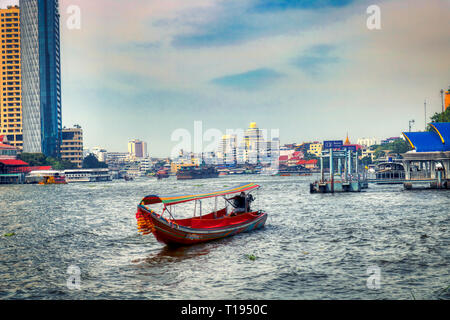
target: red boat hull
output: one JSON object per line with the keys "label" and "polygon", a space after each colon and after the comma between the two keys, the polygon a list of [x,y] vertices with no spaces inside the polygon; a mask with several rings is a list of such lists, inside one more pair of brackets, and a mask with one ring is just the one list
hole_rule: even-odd
{"label": "red boat hull", "polygon": [[233,217],[225,217],[225,209],[218,211],[215,215],[212,213],[202,217],[195,217],[190,219],[174,220],[168,220],[143,206],[139,205],[136,215],[139,230],[144,234],[152,233],[159,242],[170,245],[190,245],[215,240],[258,229],[263,227],[267,219],[267,214],[263,212],[254,212],[241,214]]}

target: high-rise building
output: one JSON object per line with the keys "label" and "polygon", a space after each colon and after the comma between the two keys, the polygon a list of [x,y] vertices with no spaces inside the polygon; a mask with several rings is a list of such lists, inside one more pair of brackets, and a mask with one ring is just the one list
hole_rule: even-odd
{"label": "high-rise building", "polygon": [[62,131],[61,159],[63,160],[67,160],[75,164],[80,168],[82,167],[83,159],[83,132],[81,127],[77,126],[74,128],[64,128]]}
{"label": "high-rise building", "polygon": [[22,124],[21,82],[20,47],[20,10],[18,6],[8,6],[7,9],[0,9],[0,19],[1,49],[0,62],[1,66],[0,99],[0,135],[5,135],[11,145],[21,149],[23,145]]}
{"label": "high-rise building", "polygon": [[139,140],[133,140],[128,143],[128,151],[131,157],[134,158],[144,158],[148,157],[147,150],[147,143]]}
{"label": "high-rise building", "polygon": [[[231,155],[236,161],[238,163],[266,164],[274,161],[276,155],[279,154],[280,145],[278,137],[272,137],[271,139],[268,137],[267,130],[259,129],[256,123],[252,122],[249,127],[244,132],[241,139],[239,135],[232,140],[235,146]],[[222,139],[222,146],[224,143],[224,139]]]}
{"label": "high-rise building", "polygon": [[22,87],[23,133],[23,151],[33,153],[43,153],[48,156],[59,157],[62,140],[61,99],[60,54],[60,20],[58,0],[20,0],[21,53]]}
{"label": "high-rise building", "polygon": [[245,132],[244,141],[245,152],[245,156],[246,162],[253,163],[259,163],[261,160],[261,156],[266,150],[266,146],[265,141],[262,130],[258,128],[256,123],[252,122],[249,127]]}
{"label": "high-rise building", "polygon": [[229,164],[235,164],[237,161],[237,136],[233,134],[229,135],[226,135],[222,136],[222,139],[219,145],[218,156],[224,163]]}

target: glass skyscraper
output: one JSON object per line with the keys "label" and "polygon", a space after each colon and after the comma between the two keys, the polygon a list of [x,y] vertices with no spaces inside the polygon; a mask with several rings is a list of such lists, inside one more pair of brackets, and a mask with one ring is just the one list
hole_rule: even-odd
{"label": "glass skyscraper", "polygon": [[23,129],[23,151],[31,153],[43,153],[47,156],[59,157],[62,140],[61,99],[60,60],[60,21],[58,0],[20,0],[21,53],[22,87]]}

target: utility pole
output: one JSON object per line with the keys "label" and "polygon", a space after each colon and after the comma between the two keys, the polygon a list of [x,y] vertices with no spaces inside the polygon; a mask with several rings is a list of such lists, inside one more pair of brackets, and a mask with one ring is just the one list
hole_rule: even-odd
{"label": "utility pole", "polygon": [[427,129],[427,122],[426,107],[426,99],[424,102],[424,106],[425,120],[425,132]]}
{"label": "utility pole", "polygon": [[442,88],[440,91],[441,95],[442,107],[442,114],[444,111],[444,96],[443,95],[444,91]]}

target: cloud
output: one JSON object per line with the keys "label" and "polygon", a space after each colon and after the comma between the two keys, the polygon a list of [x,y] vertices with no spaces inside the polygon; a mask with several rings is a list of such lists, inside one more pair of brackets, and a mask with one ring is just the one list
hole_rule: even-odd
{"label": "cloud", "polygon": [[362,0],[357,3],[353,0],[310,0],[306,1],[254,0],[226,0],[228,1],[215,2],[215,6],[203,7],[194,11],[187,11],[173,19],[169,19],[157,21],[153,25],[162,24],[169,26],[175,26],[180,32],[173,35],[171,45],[179,49],[232,46],[236,46],[263,38],[274,37],[282,35],[298,36],[324,28],[332,24],[345,22],[351,16],[358,14],[364,22],[368,0]]}
{"label": "cloud", "polygon": [[348,5],[354,2],[354,0],[257,0],[253,8],[258,11],[278,10],[299,9],[321,9],[331,7],[343,7]]}
{"label": "cloud", "polygon": [[160,48],[161,46],[161,42],[130,42],[132,43],[128,43],[127,46],[130,47],[130,46],[137,49],[151,49]]}
{"label": "cloud", "polygon": [[[172,45],[177,48],[214,47],[222,46],[237,45],[258,39],[282,35],[304,33],[315,28],[332,23],[336,20],[345,20],[349,13],[342,11],[337,12],[339,1],[319,1],[322,5],[317,4],[315,8],[326,7],[332,12],[323,12],[319,10],[312,11],[302,11],[297,9],[312,6],[302,2],[302,4],[287,2],[257,2],[250,0],[231,1],[218,2],[215,7],[203,8],[194,12],[189,12],[170,21],[165,20],[157,22],[158,24],[177,25],[180,30],[186,30],[173,36]],[[259,6],[263,3],[267,6],[263,9]]]}
{"label": "cloud", "polygon": [[307,74],[313,77],[317,77],[321,75],[330,65],[335,64],[342,60],[334,54],[336,47],[332,45],[326,44],[320,44],[312,47],[299,57],[293,60],[293,64]]}
{"label": "cloud", "polygon": [[183,34],[175,36],[172,43],[173,46],[181,48],[186,47],[196,47],[217,46],[235,44],[241,43],[251,38],[257,37],[259,35],[263,34],[264,26],[253,26],[250,22],[237,19],[232,20],[225,18],[225,19],[216,21],[205,25],[199,26],[196,31],[190,34]]}
{"label": "cloud", "polygon": [[213,83],[220,86],[225,87],[242,90],[256,90],[261,89],[271,84],[275,81],[284,75],[273,70],[265,68],[260,69],[254,70],[243,73],[231,75],[226,76],[218,78],[212,80],[212,84]]}
{"label": "cloud", "polygon": [[264,30],[267,29],[266,23],[262,23],[253,15],[245,15],[248,8],[248,1],[231,1],[217,2],[216,6],[192,12],[188,12],[174,20],[163,22],[170,25],[176,24],[180,30],[186,30],[173,36],[172,46],[179,48],[217,46],[241,43],[256,36],[264,34]]}

